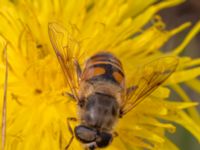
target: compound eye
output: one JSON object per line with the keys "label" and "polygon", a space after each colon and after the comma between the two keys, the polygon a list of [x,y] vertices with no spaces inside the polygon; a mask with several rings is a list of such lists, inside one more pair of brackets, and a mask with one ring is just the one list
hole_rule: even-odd
{"label": "compound eye", "polygon": [[75,134],[76,138],[82,142],[83,143],[88,143],[92,142],[96,140],[96,133],[98,133],[94,130],[90,128],[83,125],[82,125],[75,127]]}
{"label": "compound eye", "polygon": [[112,139],[112,134],[104,132],[101,132],[98,136],[96,140],[96,143],[99,148],[102,148],[107,146],[111,143],[113,138]]}

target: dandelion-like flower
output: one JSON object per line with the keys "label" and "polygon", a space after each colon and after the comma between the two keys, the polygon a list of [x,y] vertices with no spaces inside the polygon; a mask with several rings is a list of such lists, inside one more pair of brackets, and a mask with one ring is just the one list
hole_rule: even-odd
{"label": "dandelion-like flower", "polygon": [[[133,0],[124,1],[120,0],[79,0],[69,1],[61,0],[43,1],[35,0],[31,1],[17,0],[2,0],[0,3],[0,38],[1,42],[0,83],[0,94],[3,100],[5,79],[6,65],[8,69],[7,97],[6,118],[6,133],[2,140],[6,150],[45,150],[49,149],[56,150],[64,149],[72,136],[68,128],[66,118],[71,117],[77,117],[76,103],[68,96],[63,93],[71,91],[65,84],[63,73],[57,59],[51,44],[48,32],[48,26],[51,21],[60,24],[67,29],[77,42],[80,53],[76,54],[80,59],[81,68],[83,67],[84,61],[94,54],[102,50],[106,50],[112,53],[121,60],[126,74],[127,86],[131,86],[132,78],[137,75],[135,70],[139,65],[143,65],[152,61],[152,60],[166,56],[173,56],[179,58],[179,63],[175,72],[168,78],[166,82],[156,90],[141,103],[119,121],[115,128],[119,135],[113,141],[107,149],[143,149],[174,150],[179,149],[165,136],[166,132],[175,132],[176,127],[172,124],[173,122],[179,124],[191,132],[196,139],[200,142],[200,119],[199,115],[194,107],[198,104],[191,101],[180,85],[182,83],[199,93],[200,89],[200,82],[197,78],[200,74],[199,59],[192,59],[186,56],[179,56],[189,42],[200,29],[200,23],[197,23],[180,45],[166,53],[161,51],[163,45],[173,36],[191,25],[187,22],[172,30],[166,30],[165,26],[160,17],[155,15],[159,10],[173,6],[183,2],[182,0],[147,1]],[[174,90],[184,102],[179,102],[171,101],[170,90]],[[83,149],[82,145],[75,138],[68,149]],[[7,66],[4,55],[6,49],[8,64]],[[76,122],[71,124],[73,129],[77,124]],[[69,37],[66,41],[71,41]],[[0,107],[3,108],[3,102]]]}

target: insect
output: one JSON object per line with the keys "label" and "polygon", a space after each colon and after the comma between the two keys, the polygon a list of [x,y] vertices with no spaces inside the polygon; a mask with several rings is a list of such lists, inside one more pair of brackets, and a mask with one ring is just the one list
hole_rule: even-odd
{"label": "insect", "polygon": [[[74,137],[75,137],[84,145],[85,149],[93,150],[97,148],[103,148],[109,145],[117,134],[114,130],[115,125],[119,119],[132,110],[165,81],[176,69],[178,62],[177,58],[168,56],[153,61],[140,68],[132,81],[134,86],[126,87],[124,70],[123,69],[122,64],[119,59],[112,54],[107,52],[100,52],[87,59],[83,71],[80,67],[78,57],[76,57],[78,49],[78,45],[70,29],[68,30],[61,26],[55,23],[49,23],[49,34],[52,45],[64,74],[67,86],[69,86],[71,93],[67,94],[77,101],[78,118],[68,118],[69,131],[71,132],[72,136],[69,143],[65,148],[68,149]],[[78,120],[80,124],[73,129],[71,127],[69,122]]]}

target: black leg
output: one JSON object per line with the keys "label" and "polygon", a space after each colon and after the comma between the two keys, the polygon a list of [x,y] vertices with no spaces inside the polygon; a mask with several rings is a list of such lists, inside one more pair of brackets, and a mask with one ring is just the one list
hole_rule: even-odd
{"label": "black leg", "polygon": [[76,68],[77,76],[78,80],[80,80],[82,72],[80,65],[77,60],[74,60],[74,64]]}
{"label": "black leg", "polygon": [[77,121],[77,119],[72,117],[68,117],[70,118],[67,118],[67,123],[69,132],[71,133],[71,137],[66,147],[65,146],[65,150],[67,150],[70,146],[74,138],[74,135],[73,130],[70,124],[70,121]]}

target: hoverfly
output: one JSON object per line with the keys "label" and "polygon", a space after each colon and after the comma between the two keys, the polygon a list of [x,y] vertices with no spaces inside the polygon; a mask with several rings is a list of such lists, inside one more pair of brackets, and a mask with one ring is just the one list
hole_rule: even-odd
{"label": "hoverfly", "polygon": [[132,110],[165,81],[176,69],[178,62],[177,58],[168,56],[156,60],[143,66],[140,70],[140,75],[137,79],[137,74],[132,86],[127,88],[125,82],[125,76],[122,64],[119,59],[109,52],[100,52],[87,59],[84,69],[82,71],[75,52],[78,48],[77,44],[74,40],[73,33],[67,30],[63,27],[55,23],[49,23],[49,32],[50,40],[64,74],[65,80],[71,91],[72,92],[68,94],[77,101],[78,113],[78,120],[80,124],[72,130],[69,123],[70,120],[77,120],[74,118],[68,118],[68,125],[72,136],[66,148],[67,150],[75,136],[80,142],[84,145],[86,149],[92,150],[96,148],[103,148],[109,145],[117,134],[114,130],[114,127],[118,119],[122,117]]}

